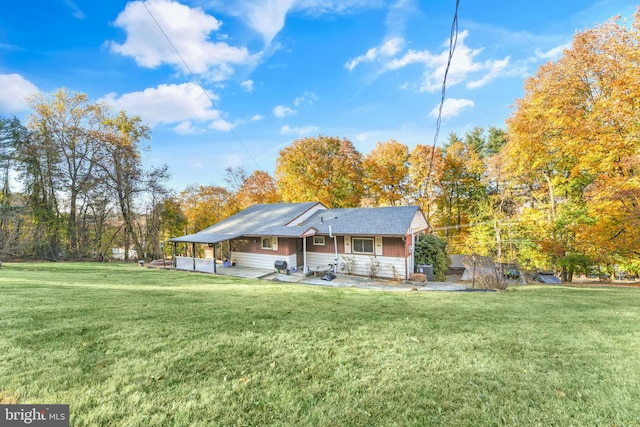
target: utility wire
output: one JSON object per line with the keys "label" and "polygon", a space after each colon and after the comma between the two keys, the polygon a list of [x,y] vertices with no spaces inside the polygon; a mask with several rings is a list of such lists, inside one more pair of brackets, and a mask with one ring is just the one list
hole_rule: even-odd
{"label": "utility wire", "polygon": [[457,43],[458,35],[458,13],[460,0],[456,0],[455,10],[453,18],[450,32],[448,57],[443,79],[441,94],[441,98],[438,111],[438,115],[436,121],[436,129],[431,154],[425,188],[428,192],[429,183],[433,169],[435,154],[435,150],[438,140],[442,118],[442,112],[445,100],[447,78]]}
{"label": "utility wire", "polygon": [[220,112],[220,116],[236,139],[244,149],[255,164],[258,170],[262,170],[262,169],[257,161],[253,156],[251,152],[237,134],[228,120],[224,116],[220,108],[216,104],[214,100],[212,99],[204,88],[199,79],[186,62],[176,47],[153,14],[147,6],[146,1],[142,1],[142,4],[161,32],[184,66],[192,77],[195,82],[200,88],[204,94],[214,107]]}

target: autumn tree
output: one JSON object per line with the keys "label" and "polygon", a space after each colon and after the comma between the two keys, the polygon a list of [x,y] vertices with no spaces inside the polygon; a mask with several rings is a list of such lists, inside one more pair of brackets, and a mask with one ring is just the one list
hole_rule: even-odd
{"label": "autumn tree", "polygon": [[294,202],[319,201],[329,207],[353,207],[358,206],[363,193],[362,182],[362,157],[349,140],[321,135],[317,137],[308,137],[294,141],[291,145],[280,151],[276,164],[276,187],[285,202]]}
{"label": "autumn tree", "polygon": [[515,109],[508,121],[508,143],[506,149],[510,173],[519,181],[521,186],[530,190],[530,206],[545,210],[547,225],[540,243],[551,259],[557,262],[568,256],[584,253],[599,258],[605,253],[638,256],[636,243],[639,239],[638,208],[640,201],[640,187],[638,180],[640,141],[639,105],[640,89],[640,71],[637,66],[640,56],[640,15],[636,12],[632,26],[625,26],[618,20],[613,20],[575,35],[572,46],[555,62],[546,63],[525,84],[526,96],[516,102]]}
{"label": "autumn tree", "polygon": [[383,143],[378,142],[376,146],[369,154],[365,155],[362,164],[364,177],[363,182],[367,197],[371,198],[375,206],[395,206],[401,204],[405,201],[408,194],[409,182],[409,167],[408,163],[409,153],[407,146],[393,140],[390,140]]}
{"label": "autumn tree", "polygon": [[46,152],[52,156],[50,159],[51,173],[48,177],[50,181],[46,183],[51,193],[65,194],[63,202],[67,211],[66,232],[69,252],[72,257],[79,257],[81,253],[79,245],[78,225],[78,214],[81,209],[79,198],[84,188],[91,185],[92,173],[96,164],[95,159],[99,147],[105,114],[105,106],[90,102],[85,94],[76,93],[70,94],[63,88],[51,94],[36,94],[28,99],[32,111],[28,119],[28,126],[32,132],[36,143],[44,148]]}
{"label": "autumn tree", "polygon": [[170,238],[181,235],[187,232],[188,220],[180,205],[180,199],[173,195],[167,195],[166,197],[154,206],[155,213],[158,217],[160,222],[160,241],[164,242]]}
{"label": "autumn tree", "polygon": [[12,194],[11,183],[11,175],[16,172],[19,160],[17,147],[24,141],[28,140],[28,133],[26,129],[17,118],[6,118],[0,117],[0,256],[4,255],[15,254],[18,250],[20,234],[20,229],[24,221],[21,206],[21,199],[16,195]]}
{"label": "autumn tree", "polygon": [[440,220],[443,225],[445,238],[449,244],[451,238],[457,237],[457,244],[461,243],[468,232],[470,218],[474,213],[477,206],[477,202],[485,196],[485,190],[482,180],[484,165],[479,155],[472,146],[467,144],[454,134],[450,134],[449,141],[445,144],[441,175],[438,182],[439,190],[436,200],[438,204]]}
{"label": "autumn tree", "polygon": [[101,146],[100,157],[96,162],[103,176],[105,185],[115,197],[119,213],[123,222],[123,232],[122,241],[125,248],[125,261],[128,261],[129,249],[132,245],[140,257],[145,251],[143,247],[140,233],[136,232],[135,224],[137,215],[135,206],[136,198],[147,189],[144,172],[141,163],[141,152],[140,141],[150,137],[150,129],[137,116],[129,117],[122,110],[116,117],[103,120],[105,127]]}
{"label": "autumn tree", "polygon": [[243,168],[226,168],[225,181],[228,185],[228,187],[233,194],[238,210],[245,209],[255,204],[262,204],[277,203],[282,200],[278,194],[275,179],[265,171],[255,170],[249,176]]}
{"label": "autumn tree", "polygon": [[235,212],[233,208],[233,195],[225,188],[218,186],[202,186],[190,185],[178,195],[180,208],[187,220],[187,227],[184,233],[189,234],[198,232],[230,216]]}
{"label": "autumn tree", "polygon": [[417,144],[411,152],[408,159],[409,165],[408,169],[410,181],[410,199],[420,207],[427,220],[428,224],[433,225],[433,220],[437,205],[435,201],[439,193],[439,182],[443,172],[443,155],[440,147],[435,147]]}
{"label": "autumn tree", "polygon": [[141,142],[150,136],[149,128],[137,116],[129,117],[124,111],[113,117],[109,105],[91,102],[84,93],[70,93],[62,88],[50,94],[39,94],[28,99],[33,112],[28,117],[29,134],[16,147],[18,176],[23,186],[25,209],[30,217],[28,227],[23,227],[23,234],[33,247],[23,253],[54,259],[64,256],[75,258],[90,256],[104,259],[113,245],[133,246],[142,257],[146,250],[144,242],[157,242],[157,238],[149,235],[147,217],[142,200],[148,196],[153,199],[161,190],[168,177],[166,166],[150,170],[143,169],[141,159]]}

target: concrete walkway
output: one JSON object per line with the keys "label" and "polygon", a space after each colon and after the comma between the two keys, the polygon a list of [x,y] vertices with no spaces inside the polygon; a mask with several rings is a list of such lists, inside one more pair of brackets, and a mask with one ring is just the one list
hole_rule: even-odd
{"label": "concrete walkway", "polygon": [[336,278],[330,281],[321,279],[321,276],[306,276],[302,274],[294,273],[288,275],[283,273],[277,273],[272,270],[260,269],[245,267],[217,268],[218,274],[236,277],[259,279],[286,283],[333,287],[356,288],[375,290],[396,291],[462,291],[467,289],[467,286],[458,283],[444,282],[430,282],[423,284],[381,279],[372,279],[367,277],[353,276],[338,274]]}

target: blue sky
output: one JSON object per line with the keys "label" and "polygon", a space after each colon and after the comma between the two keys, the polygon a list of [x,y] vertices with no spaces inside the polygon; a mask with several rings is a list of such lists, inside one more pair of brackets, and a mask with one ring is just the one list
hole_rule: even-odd
{"label": "blue sky", "polygon": [[[365,155],[378,143],[393,139],[412,148],[417,144],[432,144],[455,1],[379,0],[154,0],[140,1],[48,0],[44,3],[25,0],[4,5],[0,20],[0,115],[26,118],[24,97],[36,91],[51,92],[62,87],[87,94],[94,101],[105,101],[131,115],[137,114],[153,128],[145,165],[168,164],[172,175],[171,186],[179,191],[190,184],[223,185],[224,168],[239,166],[250,172],[257,168],[273,173],[279,151],[296,139],[320,134],[348,138]],[[619,14],[630,22],[636,5],[622,0],[539,0],[535,2],[492,0],[460,0],[458,41],[449,76],[439,142],[445,142],[450,131],[460,135],[476,126],[503,128],[515,99],[523,96],[523,82],[544,62],[555,59],[576,33]]]}

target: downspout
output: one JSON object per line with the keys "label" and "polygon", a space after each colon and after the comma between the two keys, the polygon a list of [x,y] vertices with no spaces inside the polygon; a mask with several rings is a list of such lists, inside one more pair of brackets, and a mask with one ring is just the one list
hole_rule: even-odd
{"label": "downspout", "polygon": [[412,226],[410,229],[411,236],[410,257],[410,269],[406,272],[407,276],[407,279],[409,279],[413,273],[415,269],[415,235],[413,232]]}
{"label": "downspout", "polygon": [[307,263],[307,252],[306,243],[307,239],[306,236],[304,236],[302,237],[303,241],[303,273],[306,275],[310,274],[309,273]]}
{"label": "downspout", "polygon": [[338,256],[337,238],[336,236],[332,234],[332,229],[330,224],[329,227],[329,237],[334,239],[334,243],[335,255],[333,272],[337,274]]}

